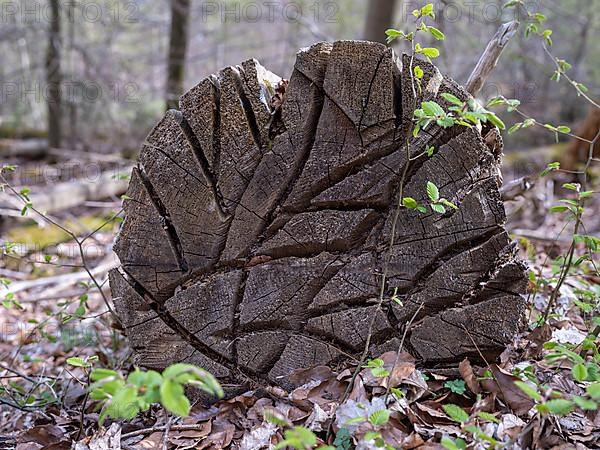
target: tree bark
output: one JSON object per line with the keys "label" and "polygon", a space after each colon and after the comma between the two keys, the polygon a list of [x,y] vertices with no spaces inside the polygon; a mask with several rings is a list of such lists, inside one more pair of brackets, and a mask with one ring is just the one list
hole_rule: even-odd
{"label": "tree bark", "polygon": [[48,119],[48,139],[50,147],[57,148],[61,146],[62,136],[62,130],[61,85],[62,81],[61,66],[61,56],[62,44],[61,31],[60,6],[58,0],[50,0],[49,16],[49,27],[48,44],[46,58],[46,70]]}
{"label": "tree bark", "polygon": [[[446,109],[451,105],[439,94],[448,92],[466,102],[470,95],[426,61],[417,61],[423,71],[422,90],[411,90],[411,58],[406,55],[401,63],[390,47],[360,40],[318,44],[299,52],[288,85],[252,59],[208,77],[181,97],[181,111],[168,111],[145,141],[123,205],[126,217],[114,248],[124,266],[110,275],[115,306],[137,353],[137,363],[158,369],[180,360],[203,366],[230,385],[272,382],[291,388],[290,372],[318,365],[348,364],[360,358],[370,334],[370,355],[398,348],[404,325],[419,312],[404,345],[424,365],[451,364],[481,354],[489,361],[498,355],[524,325],[526,274],[503,227],[505,217],[497,178],[499,149],[489,149],[478,130],[457,125],[446,130],[433,124],[416,137],[412,137],[414,106],[433,99]],[[443,215],[397,207],[399,195],[427,204],[426,181],[440,185],[441,195],[459,206]],[[381,309],[376,305],[383,285],[385,297]],[[436,150],[430,158],[423,155],[429,146]]]}
{"label": "tree bark", "polygon": [[368,8],[367,16],[364,27],[363,38],[369,41],[385,43],[386,38],[385,31],[393,26],[394,10],[396,0],[370,0]]}
{"label": "tree bark", "polygon": [[183,88],[185,71],[185,60],[188,43],[188,29],[190,9],[190,0],[171,0],[171,21],[168,60],[166,91],[166,109],[174,109],[178,108],[178,99],[183,92]]}

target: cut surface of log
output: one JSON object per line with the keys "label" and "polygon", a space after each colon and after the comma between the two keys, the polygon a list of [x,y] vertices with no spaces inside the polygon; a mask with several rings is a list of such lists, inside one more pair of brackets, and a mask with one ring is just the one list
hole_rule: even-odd
{"label": "cut surface of log", "polygon": [[[146,139],[124,203],[126,217],[114,248],[123,266],[109,274],[115,305],[141,366],[160,369],[179,360],[201,365],[230,385],[275,383],[290,388],[289,373],[316,365],[336,367],[357,362],[371,332],[371,350],[395,349],[410,318],[417,313],[404,347],[426,367],[454,365],[467,356],[494,359],[517,335],[524,324],[526,273],[503,226],[505,215],[499,192],[497,149],[489,149],[477,129],[459,126],[443,129],[432,125],[413,138],[412,121],[414,106],[431,99],[448,108],[440,93],[448,92],[465,101],[469,94],[426,61],[417,61],[424,72],[420,90],[410,88],[413,59],[397,57],[389,47],[369,42],[343,41],[316,44],[299,52],[281,103],[273,101],[280,79],[253,60],[223,70],[201,82],[181,97],[180,111],[170,110]],[[442,196],[459,206],[442,214],[397,207],[402,183],[403,195],[427,204],[426,181],[436,183]],[[382,276],[388,258],[383,302],[379,305]],[[431,145],[435,150],[431,157],[419,156]]]}

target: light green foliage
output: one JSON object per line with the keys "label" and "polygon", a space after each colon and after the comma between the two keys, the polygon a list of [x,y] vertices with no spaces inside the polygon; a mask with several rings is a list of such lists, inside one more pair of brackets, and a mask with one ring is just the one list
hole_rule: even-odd
{"label": "light green foliage", "polygon": [[129,374],[126,378],[116,371],[100,368],[92,370],[90,377],[92,384],[90,388],[90,398],[101,401],[102,409],[99,420],[103,422],[106,417],[130,419],[140,412],[145,411],[154,403],[160,403],[171,413],[181,416],[189,416],[190,404],[184,392],[184,385],[192,385],[215,397],[223,397],[223,391],[216,379],[208,372],[193,365],[180,363],[169,366],[162,374],[155,371],[142,371],[138,369]]}
{"label": "light green foliage", "polygon": [[446,404],[442,406],[445,413],[453,420],[459,423],[463,423],[469,421],[469,416],[460,406],[452,404]]}
{"label": "light green foliage", "polygon": [[441,440],[441,444],[445,449],[450,450],[463,450],[467,448],[467,446],[466,442],[462,439],[458,438],[459,439],[454,440],[446,436],[444,436]]}
{"label": "light green foliage", "polygon": [[466,385],[464,381],[459,379],[455,379],[457,380],[452,380],[444,382],[444,387],[448,389],[452,392],[459,395],[463,395],[466,391]]}
{"label": "light green foliage", "polygon": [[381,426],[386,424],[389,420],[390,415],[390,411],[386,409],[384,409],[376,411],[369,415],[368,420],[373,426]]}
{"label": "light green foliage", "polygon": [[368,361],[363,367],[372,369],[371,370],[372,375],[378,378],[384,378],[389,376],[390,372],[384,366],[384,361],[378,358],[374,359]]}

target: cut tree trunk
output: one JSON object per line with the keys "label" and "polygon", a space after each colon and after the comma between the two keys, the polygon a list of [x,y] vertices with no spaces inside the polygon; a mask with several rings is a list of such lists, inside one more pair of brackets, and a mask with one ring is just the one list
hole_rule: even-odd
{"label": "cut tree trunk", "polygon": [[[417,62],[424,71],[421,95],[415,100],[410,84],[410,58],[398,59],[390,48],[375,43],[345,41],[317,44],[299,53],[288,85],[253,60],[223,70],[201,82],[181,97],[181,111],[170,110],[149,134],[141,152],[139,168],[134,171],[124,205],[126,217],[115,248],[123,267],[110,273],[115,306],[136,353],[138,365],[160,369],[179,360],[203,366],[230,385],[272,382],[291,388],[288,375],[296,369],[320,365],[339,366],[358,362],[373,320],[371,355],[398,348],[404,327],[421,305],[404,345],[426,367],[453,365],[465,357],[494,359],[519,332],[524,322],[525,267],[519,260],[503,226],[505,214],[498,187],[499,149],[488,149],[478,130],[457,126],[445,130],[432,126],[412,138],[413,105],[434,99],[445,108],[451,106],[438,95],[446,91],[466,101],[468,93],[426,61]],[[426,181],[439,185],[441,195],[459,206],[443,214],[401,208],[394,226],[401,183],[404,195],[427,204]],[[412,159],[432,145],[436,153],[411,161],[402,184],[402,175],[407,163],[407,141]],[[377,306],[385,260],[389,257],[382,309]]]}

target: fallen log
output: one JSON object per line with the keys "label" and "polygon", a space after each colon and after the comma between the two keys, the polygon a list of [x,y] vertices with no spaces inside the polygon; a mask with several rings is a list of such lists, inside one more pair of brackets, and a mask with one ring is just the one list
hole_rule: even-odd
{"label": "fallen log", "polygon": [[[427,367],[456,364],[465,357],[494,359],[524,326],[526,274],[503,227],[505,216],[497,179],[499,148],[489,149],[478,130],[459,126],[444,129],[432,126],[415,138],[412,134],[413,107],[433,98],[446,109],[449,105],[439,94],[448,92],[465,101],[468,93],[426,61],[417,61],[424,72],[421,91],[410,89],[411,58],[398,59],[391,49],[376,43],[341,41],[333,44],[321,43],[299,52],[284,96],[271,99],[279,79],[252,59],[205,79],[181,97],[180,111],[169,110],[145,141],[124,202],[125,220],[114,248],[123,266],[110,272],[110,282],[116,308],[141,365],[159,369],[180,360],[201,365],[230,385],[272,382],[290,388],[289,374],[294,370],[319,365],[334,366],[358,361],[371,330],[371,355],[398,348],[405,324],[416,314],[416,322],[407,334],[405,348]],[[458,209],[439,214],[397,207],[399,194],[427,203],[426,182],[431,180]],[[433,145],[435,154],[407,163],[407,140],[411,159]],[[384,269],[387,273],[382,308],[377,307]]]}
{"label": "fallen log", "polygon": [[[128,184],[128,176],[132,168],[115,169],[101,173],[96,177],[76,179],[68,182],[61,182],[46,186],[39,190],[34,187],[28,195],[34,207],[39,211],[50,214],[77,206],[87,201],[96,201],[121,195],[126,191]],[[0,192],[0,210],[3,216],[20,217],[24,202],[10,191]],[[20,192],[22,188],[16,187],[15,191]]]}
{"label": "fallen log", "polygon": [[18,156],[18,157],[33,158],[32,159],[41,157],[48,152],[48,143],[47,139],[34,138],[30,139],[0,139],[0,157],[3,159]]}

